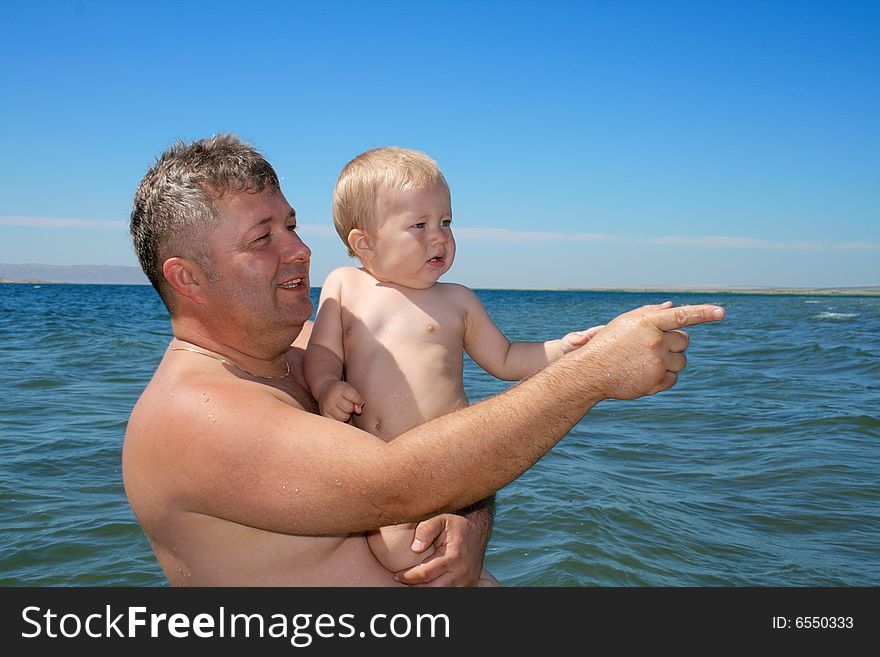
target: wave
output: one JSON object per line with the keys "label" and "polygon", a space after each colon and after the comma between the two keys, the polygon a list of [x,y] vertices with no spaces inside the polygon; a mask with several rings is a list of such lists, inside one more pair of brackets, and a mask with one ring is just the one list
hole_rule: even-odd
{"label": "wave", "polygon": [[845,313],[827,312],[823,312],[813,316],[814,319],[821,319],[836,320],[851,319],[859,316],[859,313]]}

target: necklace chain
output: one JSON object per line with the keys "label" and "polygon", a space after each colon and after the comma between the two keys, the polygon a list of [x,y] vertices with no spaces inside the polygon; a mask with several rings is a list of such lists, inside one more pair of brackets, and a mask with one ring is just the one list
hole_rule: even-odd
{"label": "necklace chain", "polygon": [[174,341],[185,342],[176,338],[169,344],[169,349],[173,351],[186,351],[202,355],[219,361],[235,368],[253,377],[270,380],[278,380],[285,379],[290,375],[291,371],[289,362],[285,357],[286,372],[280,376],[268,376],[254,373],[248,370],[234,362],[228,359],[212,353],[188,347],[176,347],[172,346]]}

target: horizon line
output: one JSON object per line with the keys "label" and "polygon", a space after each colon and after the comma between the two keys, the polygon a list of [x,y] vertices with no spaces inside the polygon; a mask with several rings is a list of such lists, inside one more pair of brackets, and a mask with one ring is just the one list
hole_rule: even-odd
{"label": "horizon line", "polygon": [[[717,235],[711,236],[693,236],[681,235],[642,237],[604,233],[568,233],[553,231],[532,231],[455,225],[456,236],[467,240],[497,243],[523,243],[572,241],[595,243],[640,244],[687,247],[787,251],[880,252],[880,243],[856,240],[838,243],[829,243],[805,240],[795,241],[772,241],[750,237]],[[78,230],[103,230],[116,231],[129,229],[128,221],[49,217],[12,216],[0,216],[0,225],[35,229],[50,228],[64,228]],[[301,223],[297,227],[297,231],[305,235],[328,237],[338,237],[336,232],[330,225]]]}
{"label": "horizon line", "polygon": [[[696,294],[739,294],[849,296],[880,296],[880,285],[824,286],[775,286],[694,284],[694,285],[652,287],[648,286],[573,287],[551,288],[531,288],[513,287],[507,288],[474,286],[469,288],[476,291],[571,292],[647,293]],[[16,279],[0,276],[0,284],[21,285],[115,285],[152,287],[149,282],[83,282],[35,279]],[[138,269],[130,266],[100,265],[57,265],[61,267],[86,267],[99,266]],[[321,285],[310,285],[310,289],[321,290]]]}

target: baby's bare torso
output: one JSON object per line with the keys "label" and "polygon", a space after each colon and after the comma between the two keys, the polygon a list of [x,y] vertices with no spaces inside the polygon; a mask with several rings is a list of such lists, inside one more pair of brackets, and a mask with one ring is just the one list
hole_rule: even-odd
{"label": "baby's bare torso", "polygon": [[341,310],[346,381],[359,391],[365,401],[363,413],[353,419],[355,425],[388,441],[414,426],[468,405],[462,382],[463,352],[466,312],[459,286],[439,283],[425,290],[415,290],[382,283],[360,270],[349,267],[345,272],[341,297]]}

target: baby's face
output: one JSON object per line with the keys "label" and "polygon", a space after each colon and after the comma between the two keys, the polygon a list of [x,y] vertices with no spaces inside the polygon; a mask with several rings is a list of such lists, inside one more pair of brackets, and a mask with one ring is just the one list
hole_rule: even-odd
{"label": "baby's face", "polygon": [[377,279],[416,289],[428,289],[452,266],[455,254],[455,242],[451,227],[452,215],[450,197],[447,186],[440,184],[434,186],[403,191],[380,190],[377,210],[380,218],[379,226],[369,233],[374,258],[363,265]]}

